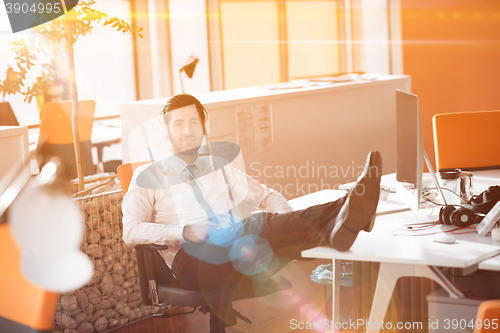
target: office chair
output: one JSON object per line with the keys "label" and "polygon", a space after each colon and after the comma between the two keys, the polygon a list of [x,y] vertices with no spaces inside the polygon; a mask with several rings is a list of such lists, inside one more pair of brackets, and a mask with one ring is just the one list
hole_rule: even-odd
{"label": "office chair", "polygon": [[[44,157],[40,169],[52,155],[58,156],[67,168],[65,171],[66,176],[72,179],[77,177],[77,170],[73,139],[72,124],[72,105],[71,101],[61,101],[57,102],[48,102],[44,104],[40,128],[40,138],[46,135],[46,141],[40,150]],[[84,176],[95,174],[95,167],[93,163],[91,137],[95,109],[96,105],[95,101],[89,100],[85,101],[79,101],[78,126],[80,141]]]}
{"label": "office chair", "polygon": [[[154,305],[158,306],[167,304],[176,306],[191,307],[192,311],[175,314],[166,313],[161,316],[166,318],[178,315],[192,313],[199,307],[204,314],[210,313],[210,333],[225,332],[226,323],[212,310],[221,303],[221,298],[225,302],[260,297],[291,288],[291,284],[284,276],[276,275],[271,279],[257,288],[250,279],[242,281],[236,288],[231,295],[223,295],[183,289],[157,250],[164,250],[169,247],[165,245],[146,244],[135,246],[137,261],[142,304],[147,305]],[[139,162],[132,164],[123,164],[117,169],[124,196],[127,191],[135,168],[150,162]],[[251,322],[233,309],[231,304],[230,309],[239,318],[249,323]]]}
{"label": "office chair", "polygon": [[499,324],[500,316],[500,300],[488,300],[481,303],[478,309],[476,317],[476,324],[473,333],[498,332],[500,328],[500,322]]}
{"label": "office chair", "polygon": [[499,128],[500,120],[500,111],[478,111],[472,112],[437,114],[433,116],[433,129],[436,164],[437,169],[452,169],[456,168],[468,170],[493,168],[500,167],[500,132]]}

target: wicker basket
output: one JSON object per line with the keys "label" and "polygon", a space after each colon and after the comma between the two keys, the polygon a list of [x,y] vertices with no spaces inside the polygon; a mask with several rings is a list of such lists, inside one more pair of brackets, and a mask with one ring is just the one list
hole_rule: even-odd
{"label": "wicker basket", "polygon": [[123,242],[122,234],[123,230],[121,204],[123,198],[121,188],[113,191],[81,197],[74,200],[82,210],[85,221],[85,233],[81,248],[82,252],[86,253],[93,262],[94,266],[94,275],[87,285],[75,291],[61,294],[56,311],[54,332],[70,333],[75,332],[105,332],[166,310],[168,307],[161,307],[145,306],[141,304],[141,298],[136,261],[135,249]]}

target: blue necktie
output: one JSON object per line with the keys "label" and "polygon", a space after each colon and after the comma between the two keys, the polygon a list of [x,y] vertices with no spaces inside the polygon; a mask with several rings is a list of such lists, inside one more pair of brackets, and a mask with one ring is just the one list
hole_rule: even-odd
{"label": "blue necktie", "polygon": [[[189,175],[190,183],[197,201],[206,213],[210,221],[214,223],[218,224],[224,227],[221,223],[225,218],[227,221],[227,216],[223,214],[216,216],[213,210],[209,204],[205,200],[200,187],[194,178],[194,169],[193,165],[186,166],[187,171],[188,169]],[[234,219],[232,214],[229,209],[229,218],[230,220],[229,225],[234,224]],[[221,221],[218,220],[221,219]]]}

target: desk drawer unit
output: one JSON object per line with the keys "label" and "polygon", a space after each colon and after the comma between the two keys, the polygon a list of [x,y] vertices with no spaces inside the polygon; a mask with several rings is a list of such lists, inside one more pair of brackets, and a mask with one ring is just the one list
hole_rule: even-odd
{"label": "desk drawer unit", "polygon": [[428,307],[429,333],[446,332],[473,332],[473,324],[475,320],[478,308],[480,304],[483,300],[471,299],[468,298],[458,299],[451,298],[444,289],[439,289],[433,293],[432,293],[427,296]]}

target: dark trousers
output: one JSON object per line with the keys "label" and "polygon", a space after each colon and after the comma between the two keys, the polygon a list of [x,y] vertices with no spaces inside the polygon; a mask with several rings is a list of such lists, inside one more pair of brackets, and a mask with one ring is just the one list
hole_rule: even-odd
{"label": "dark trousers", "polygon": [[264,281],[269,278],[291,261],[300,258],[301,251],[318,246],[327,244],[326,239],[333,227],[335,219],[345,201],[345,197],[335,201],[321,205],[313,206],[304,210],[282,214],[260,213],[255,214],[227,228],[212,234],[207,241],[199,243],[189,242],[184,244],[182,248],[174,258],[172,270],[177,279],[184,289],[199,290],[216,293],[225,292],[230,293],[241,279],[251,279],[255,281]]}

